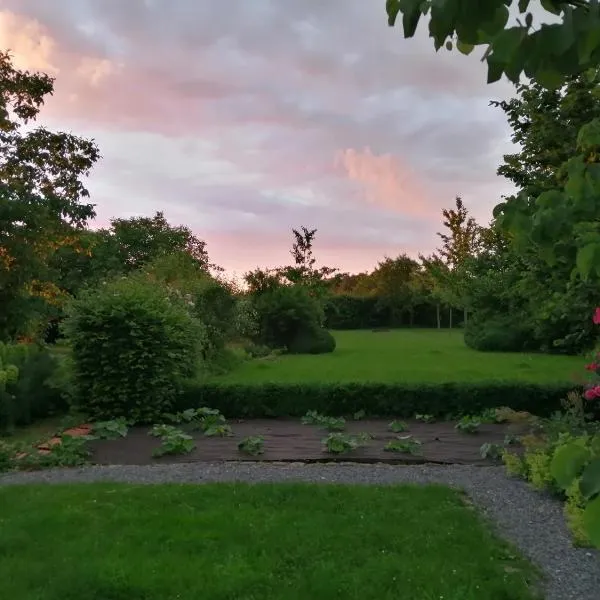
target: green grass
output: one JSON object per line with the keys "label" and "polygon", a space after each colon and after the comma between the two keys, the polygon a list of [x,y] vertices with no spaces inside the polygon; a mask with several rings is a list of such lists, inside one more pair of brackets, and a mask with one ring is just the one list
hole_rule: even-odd
{"label": "green grass", "polygon": [[457,330],[396,330],[388,332],[352,331],[334,332],[338,346],[333,353],[325,355],[282,356],[275,359],[263,359],[249,361],[225,375],[213,377],[213,381],[228,383],[261,384],[268,382],[279,383],[294,383],[311,382],[320,383],[349,382],[408,383],[435,382],[475,382],[487,380],[506,380],[536,383],[571,383],[583,372],[584,362],[583,358],[540,354],[502,353],[485,353],[472,350],[464,344],[462,332]]}
{"label": "green grass", "polygon": [[139,486],[116,484],[82,484],[67,486],[25,486],[0,488],[0,597],[15,600],[267,600],[395,600],[402,597],[423,600],[529,600],[534,597],[527,583],[536,580],[533,569],[493,536],[472,508],[467,507],[458,492],[442,487],[382,487],[293,484],[265,485],[232,484]]}

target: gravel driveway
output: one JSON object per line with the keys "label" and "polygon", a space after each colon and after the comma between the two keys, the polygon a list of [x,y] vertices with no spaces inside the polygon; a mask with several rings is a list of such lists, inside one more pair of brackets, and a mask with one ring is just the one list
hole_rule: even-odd
{"label": "gravel driveway", "polygon": [[62,483],[107,481],[143,484],[166,483],[199,483],[232,481],[255,482],[300,481],[324,483],[362,484],[437,483],[446,484],[463,489],[493,522],[499,534],[514,544],[545,573],[545,600],[600,600],[600,553],[572,547],[563,516],[561,503],[546,495],[533,491],[522,481],[507,479],[501,467],[445,466],[420,465],[410,466],[370,465],[347,463],[313,464],[289,463],[237,463],[204,463],[143,466],[109,466],[13,473],[0,476],[0,485],[35,483]]}

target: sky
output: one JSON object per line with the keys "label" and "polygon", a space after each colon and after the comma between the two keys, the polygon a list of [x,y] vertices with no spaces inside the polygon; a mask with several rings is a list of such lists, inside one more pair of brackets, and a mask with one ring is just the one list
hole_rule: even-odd
{"label": "sky", "polygon": [[507,81],[486,85],[486,68],[476,51],[468,57],[441,49],[437,54],[423,24],[415,39],[405,40],[399,29],[388,28],[383,0],[0,0],[0,48],[11,50],[17,67],[43,71],[56,77],[54,96],[47,101],[38,120],[41,125],[96,139],[102,156],[87,183],[97,211],[96,226],[107,226],[111,217],[150,216],[161,209],[172,224],[184,224],[206,242],[211,259],[236,277],[250,269],[288,264],[292,227],[317,228],[314,251],[319,263],[355,272],[373,268],[384,256],[428,254],[438,245],[442,208],[452,206],[458,194],[481,224],[489,222],[493,206],[513,190],[511,184],[495,174],[504,154],[513,150],[504,113],[488,105],[491,99],[508,99],[515,91]]}

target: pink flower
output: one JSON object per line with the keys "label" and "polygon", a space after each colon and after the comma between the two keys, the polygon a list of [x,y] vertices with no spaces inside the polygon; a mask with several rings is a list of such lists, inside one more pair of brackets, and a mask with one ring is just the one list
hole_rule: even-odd
{"label": "pink flower", "polygon": [[600,365],[597,363],[593,362],[591,363],[586,365],[585,368],[587,370],[593,372],[598,371],[596,370],[600,369]]}
{"label": "pink flower", "polygon": [[600,325],[600,307],[597,307],[595,310],[592,320],[594,324],[599,325]]}
{"label": "pink flower", "polygon": [[587,400],[592,400],[596,398],[600,397],[600,385],[598,385],[587,389],[584,393],[584,398]]}

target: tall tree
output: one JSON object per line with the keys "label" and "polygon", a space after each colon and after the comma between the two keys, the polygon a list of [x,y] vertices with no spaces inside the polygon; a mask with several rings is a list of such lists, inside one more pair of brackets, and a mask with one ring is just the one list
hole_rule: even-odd
{"label": "tall tree", "polygon": [[20,70],[14,68],[9,53],[0,52],[0,307],[0,338],[9,338],[24,334],[35,335],[43,327],[44,313],[53,304],[61,303],[62,292],[51,279],[48,265],[55,252],[64,245],[76,245],[79,237],[73,232],[81,229],[94,214],[94,206],[84,200],[90,196],[82,181],[100,156],[95,142],[61,132],[52,132],[42,127],[31,129],[25,127],[36,119],[46,96],[53,93],[54,79],[44,74]]}
{"label": "tall tree", "polygon": [[135,270],[140,268],[159,257],[168,255],[173,253],[184,252],[190,256],[203,268],[207,270],[210,266],[209,259],[205,243],[193,234],[189,228],[184,226],[174,226],[169,224],[162,212],[158,212],[152,217],[135,217],[127,219],[120,218],[111,220],[111,228],[106,232],[108,236],[107,243],[114,244],[125,270]]}
{"label": "tall tree", "polygon": [[443,224],[448,233],[437,233],[442,241],[442,247],[438,249],[438,254],[447,269],[437,269],[438,277],[443,277],[442,283],[445,290],[450,312],[450,327],[452,327],[452,305],[463,305],[465,324],[468,316],[468,308],[464,291],[464,281],[461,268],[470,257],[474,256],[477,251],[480,241],[480,228],[473,217],[471,217],[460,196],[455,198],[455,208],[442,210]]}
{"label": "tall tree", "polygon": [[316,268],[316,259],[313,253],[313,243],[318,229],[311,229],[301,226],[300,230],[292,229],[292,233],[294,239],[290,253],[294,261],[293,265],[283,267],[279,269],[280,275],[286,279],[291,283],[301,283],[313,288],[313,291],[322,295],[326,289],[325,282],[337,269],[324,266]]}

